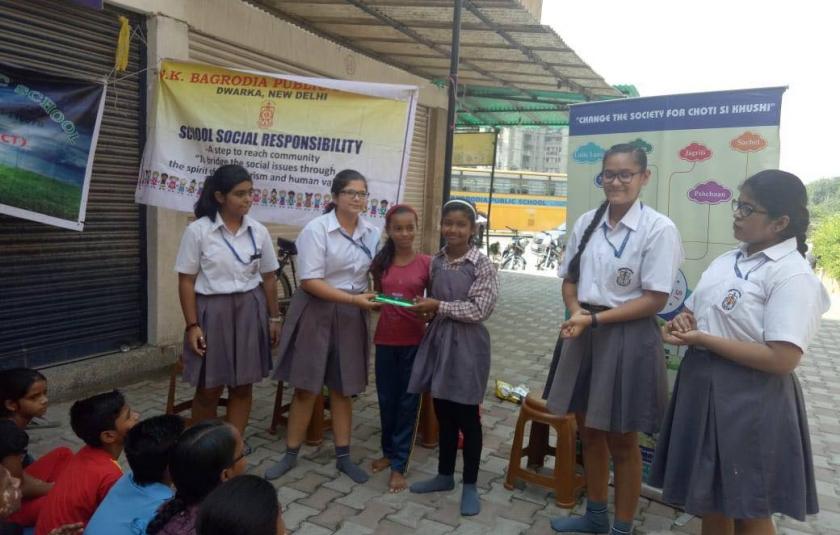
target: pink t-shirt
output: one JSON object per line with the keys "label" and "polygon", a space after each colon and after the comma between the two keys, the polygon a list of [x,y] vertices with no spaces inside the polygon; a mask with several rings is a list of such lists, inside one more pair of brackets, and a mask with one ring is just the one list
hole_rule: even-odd
{"label": "pink t-shirt", "polygon": [[[412,313],[399,306],[383,304],[381,311],[374,338],[374,344],[393,346],[411,346],[419,344],[425,331],[425,323]],[[411,262],[404,266],[391,265],[382,277],[382,293],[410,300],[424,295],[424,291],[428,285],[431,257],[427,255],[417,254]]]}

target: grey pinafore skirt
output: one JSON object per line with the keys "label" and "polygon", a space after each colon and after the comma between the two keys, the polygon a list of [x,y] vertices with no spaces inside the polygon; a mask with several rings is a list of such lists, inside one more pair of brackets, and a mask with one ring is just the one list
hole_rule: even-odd
{"label": "grey pinafore skirt", "polygon": [[691,514],[719,513],[735,519],[764,518],[778,512],[803,521],[806,514],[817,514],[818,507],[808,423],[802,392],[796,374],[776,375],[748,368],[710,352],[692,347],[687,353],[679,369],[670,404],[657,444],[650,476],[650,484],[663,489],[664,501],[682,506]]}
{"label": "grey pinafore skirt", "polygon": [[[409,393],[423,393],[430,390],[432,397],[469,405],[478,405],[483,400],[489,375],[491,359],[490,335],[483,323],[467,323],[438,315],[433,320],[425,333],[417,352],[408,389]],[[465,261],[455,269],[444,269],[442,256],[433,260],[432,271],[431,297],[443,301],[468,301],[468,292],[476,277],[474,264]]]}
{"label": "grey pinafore skirt", "polygon": [[627,322],[601,325],[595,329],[587,329],[578,337],[564,340],[561,354],[547,400],[547,407],[556,414],[585,413],[585,427],[616,433],[638,432],[653,433],[658,431],[667,403],[667,388],[666,365],[661,337],[655,319],[651,317]]}
{"label": "grey pinafore skirt", "polygon": [[358,394],[364,391],[368,382],[370,344],[369,340],[368,313],[355,306],[327,301],[316,297],[299,288],[293,296],[282,331],[279,345],[277,365],[272,377],[306,391],[320,393],[323,386],[346,396]]}
{"label": "grey pinafore skirt", "polygon": [[196,294],[198,322],[204,334],[207,349],[204,358],[196,354],[190,349],[185,333],[183,353],[184,370],[183,379],[195,387],[211,388],[219,386],[239,386],[256,383],[269,375],[271,368],[271,349],[267,303],[263,287],[259,286],[251,291],[240,293],[209,295]]}

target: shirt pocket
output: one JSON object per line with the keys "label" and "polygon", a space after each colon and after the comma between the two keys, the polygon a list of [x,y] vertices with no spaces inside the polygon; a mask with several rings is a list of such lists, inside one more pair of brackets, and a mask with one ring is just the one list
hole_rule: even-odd
{"label": "shirt pocket", "polygon": [[620,297],[638,292],[641,285],[641,275],[640,270],[641,262],[640,258],[612,258],[606,261],[604,268],[604,275],[606,279],[606,287],[610,293]]}
{"label": "shirt pocket", "polygon": [[734,332],[741,334],[751,340],[759,342],[763,341],[763,332],[765,293],[762,287],[752,282],[738,279],[729,285],[721,285],[717,297],[711,304],[712,313],[716,316],[722,324],[728,324]]}

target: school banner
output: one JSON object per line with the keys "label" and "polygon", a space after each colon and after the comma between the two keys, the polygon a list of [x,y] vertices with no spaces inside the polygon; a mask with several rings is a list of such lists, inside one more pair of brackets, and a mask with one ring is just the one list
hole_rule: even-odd
{"label": "school banner", "polygon": [[[614,144],[631,142],[646,150],[651,177],[642,192],[642,201],[672,219],[680,231],[686,256],[670,299],[659,316],[667,320],[677,314],[702,273],[713,259],[737,245],[733,235],[731,201],[738,196],[738,185],[751,175],[761,170],[778,167],[781,101],[785,88],[773,88],[714,92],[638,98],[572,105],[570,109],[570,125],[568,179],[568,220],[570,224],[586,211],[599,205],[604,198],[600,173],[604,152]],[[670,378],[672,382],[684,351],[666,346]],[[655,442],[651,436],[641,441],[646,472]]]}
{"label": "school banner", "polygon": [[105,84],[46,74],[0,64],[0,213],[55,226],[79,231],[83,230],[92,165],[104,106],[106,88]]}
{"label": "school banner", "polygon": [[337,171],[354,168],[367,177],[370,196],[365,214],[374,224],[383,225],[387,208],[400,200],[407,171],[418,91],[418,87],[333,80],[238,70],[165,60],[161,64],[154,109],[154,128],[145,149],[135,197],[137,202],[191,213],[206,177],[222,164],[242,164],[255,180],[251,215],[261,221],[301,226],[320,213],[331,199],[330,186]]}
{"label": "school banner", "polygon": [[457,131],[454,135],[452,166],[492,166],[494,159],[494,153],[496,146],[496,132],[464,132],[458,133]]}

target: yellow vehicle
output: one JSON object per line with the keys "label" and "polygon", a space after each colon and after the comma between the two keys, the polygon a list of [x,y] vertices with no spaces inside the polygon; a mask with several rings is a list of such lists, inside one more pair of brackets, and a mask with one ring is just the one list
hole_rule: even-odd
{"label": "yellow vehicle", "polygon": [[[566,221],[567,190],[567,177],[565,173],[543,173],[523,171],[507,171],[495,170],[493,202],[490,214],[489,229],[494,230],[505,230],[509,227],[522,231],[541,231],[558,227]],[[475,203],[478,210],[487,214],[490,186],[490,170],[459,167],[452,167],[452,176],[451,197],[467,199]]]}

